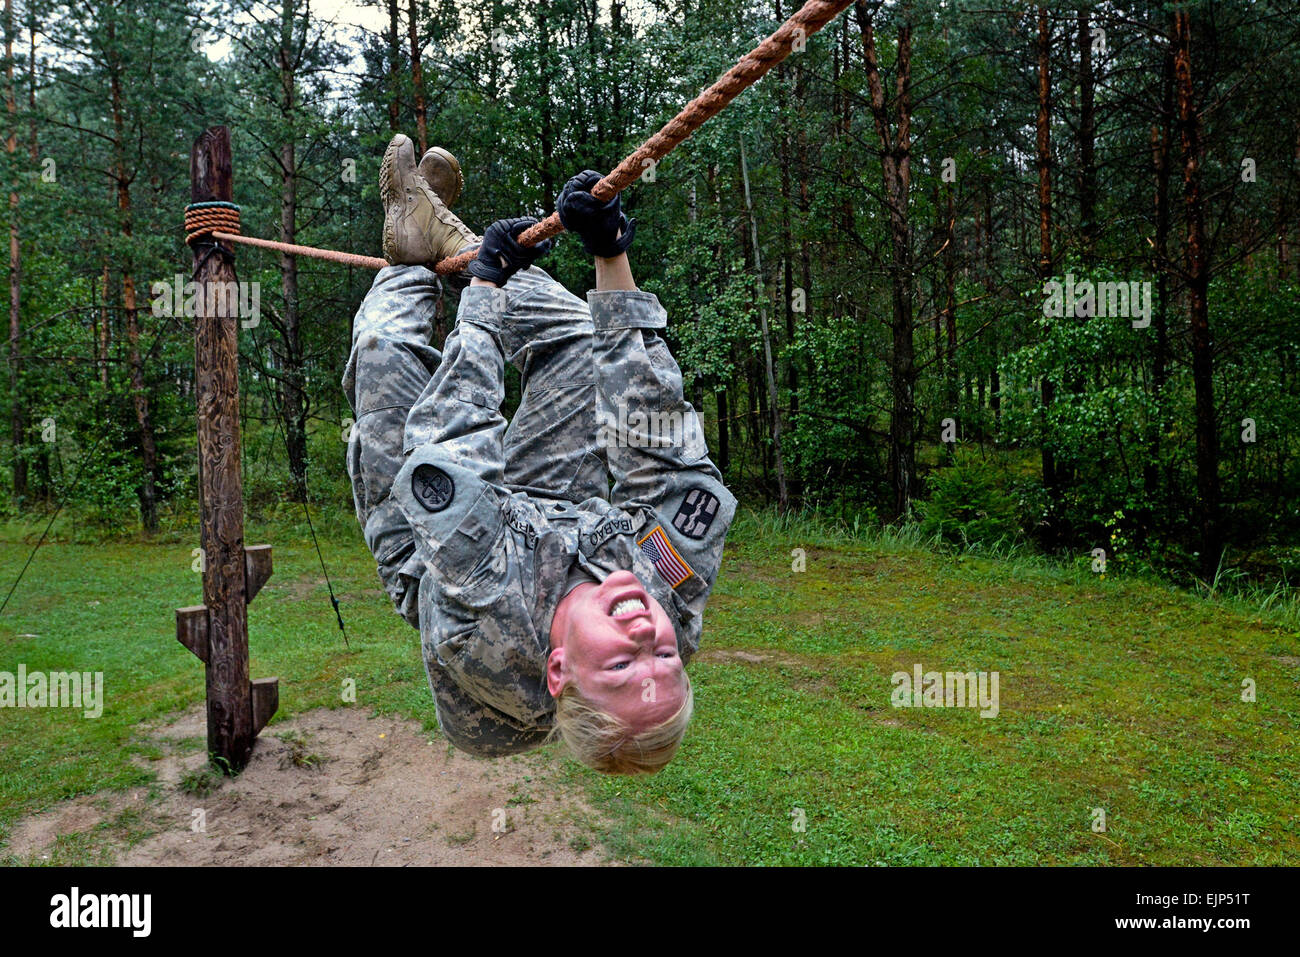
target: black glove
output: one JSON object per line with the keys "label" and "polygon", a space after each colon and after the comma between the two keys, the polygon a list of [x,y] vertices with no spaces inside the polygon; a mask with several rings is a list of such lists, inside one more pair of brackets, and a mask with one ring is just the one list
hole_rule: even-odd
{"label": "black glove", "polygon": [[[517,242],[517,237],[528,228],[536,224],[537,220],[531,216],[499,220],[491,224],[486,231],[476,257],[466,269],[471,275],[502,286],[516,272],[531,265],[535,260],[549,253],[553,245],[553,239],[547,239],[531,247],[524,247]],[[501,265],[503,258],[506,265]]]}
{"label": "black glove", "polygon": [[613,258],[625,252],[631,245],[635,230],[636,220],[630,221],[621,211],[620,196],[616,196],[607,202],[600,201],[592,195],[591,190],[603,177],[597,171],[587,170],[568,180],[557,197],[556,208],[562,223],[566,229],[579,235],[588,254],[604,258]]}

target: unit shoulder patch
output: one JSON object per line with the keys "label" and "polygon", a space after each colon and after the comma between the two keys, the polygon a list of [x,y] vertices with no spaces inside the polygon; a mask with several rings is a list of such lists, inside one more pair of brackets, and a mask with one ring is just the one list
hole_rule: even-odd
{"label": "unit shoulder patch", "polygon": [[697,540],[702,539],[711,526],[719,511],[721,502],[718,497],[702,487],[694,487],[687,491],[672,522],[673,527],[686,537]]}
{"label": "unit shoulder patch", "polygon": [[418,466],[412,473],[412,492],[417,501],[429,512],[439,512],[448,507],[454,498],[454,482],[448,474],[438,467],[426,463]]}

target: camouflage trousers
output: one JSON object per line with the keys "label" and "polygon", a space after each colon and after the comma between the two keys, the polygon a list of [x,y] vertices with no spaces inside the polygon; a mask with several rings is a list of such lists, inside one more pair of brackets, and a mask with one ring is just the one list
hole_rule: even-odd
{"label": "camouflage trousers", "polygon": [[[439,292],[436,274],[421,266],[392,266],[381,269],[355,317],[343,387],[355,417],[346,457],[356,512],[385,588],[401,616],[419,629],[418,590],[426,566],[417,553],[413,532],[391,494],[394,479],[410,450],[435,439],[453,447],[463,464],[515,492],[578,503],[593,497],[608,498],[607,454],[598,439],[592,320],[588,305],[536,266],[516,273],[501,290],[506,302],[499,332],[459,322],[439,351],[431,342]],[[508,426],[499,409],[504,396],[503,357],[521,372],[522,401]]]}

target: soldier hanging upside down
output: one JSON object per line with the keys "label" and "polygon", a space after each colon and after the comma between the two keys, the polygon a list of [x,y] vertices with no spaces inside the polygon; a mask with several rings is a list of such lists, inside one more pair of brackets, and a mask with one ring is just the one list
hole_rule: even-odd
{"label": "soldier hanging upside down", "polygon": [[[497,756],[531,750],[558,734],[579,761],[609,773],[654,773],[673,757],[689,724],[694,700],[684,666],[699,646],[703,613],[737,504],[708,455],[697,413],[683,397],[681,373],[660,334],[667,317],[656,296],[636,289],[626,253],[636,231],[616,199],[604,204],[590,194],[600,175],[589,170],[569,180],[556,201],[561,220],[595,258],[597,286],[584,303],[532,263],[550,249],[551,240],[527,249],[515,240],[535,219],[498,220],[479,238],[449,211],[463,183],[454,157],[433,149],[417,165],[411,140],[398,134],[385,153],[379,181],[386,210],[383,245],[387,261],[357,315],[343,386],[357,420],[347,454],[357,513],[387,591],[400,614],[421,632],[424,661],[442,731],[455,746],[474,755]],[[463,286],[456,323],[440,352],[430,343],[438,288],[430,264],[477,245],[477,258],[453,284]],[[507,359],[523,377],[522,402],[508,426],[501,413]],[[667,421],[676,425],[670,438],[648,433]]]}

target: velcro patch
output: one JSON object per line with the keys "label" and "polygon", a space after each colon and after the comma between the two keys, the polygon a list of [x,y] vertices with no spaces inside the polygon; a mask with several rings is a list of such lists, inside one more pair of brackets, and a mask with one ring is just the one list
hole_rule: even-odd
{"label": "velcro patch", "polygon": [[689,565],[672,546],[663,530],[662,526],[657,525],[651,532],[637,543],[641,551],[652,563],[660,575],[675,589],[694,574],[693,570]]}
{"label": "velcro patch", "polygon": [[589,540],[591,548],[596,548],[616,534],[630,534],[636,530],[636,526],[632,518],[626,514],[618,517],[608,519],[589,533]]}
{"label": "velcro patch", "polygon": [[439,512],[448,507],[454,498],[454,483],[450,476],[440,468],[426,463],[416,467],[412,474],[412,492],[417,501],[429,512]]}
{"label": "velcro patch", "polygon": [[526,548],[534,550],[539,536],[536,531],[523,515],[516,510],[512,510],[507,519],[509,526],[523,536]]}
{"label": "velcro patch", "polygon": [[701,487],[694,487],[687,492],[672,522],[674,528],[689,538],[698,540],[704,537],[717,515],[721,504],[719,498]]}

